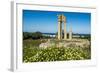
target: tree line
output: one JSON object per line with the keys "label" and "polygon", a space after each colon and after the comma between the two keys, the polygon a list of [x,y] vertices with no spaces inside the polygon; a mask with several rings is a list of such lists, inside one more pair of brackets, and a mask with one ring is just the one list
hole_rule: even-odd
{"label": "tree line", "polygon": [[24,41],[26,39],[33,39],[33,40],[37,39],[46,38],[50,38],[50,36],[44,36],[41,32],[37,31],[38,32],[23,32],[23,37]]}
{"label": "tree line", "polygon": [[38,39],[42,38],[43,34],[42,36],[42,33],[37,31],[38,32],[23,32],[23,39]]}

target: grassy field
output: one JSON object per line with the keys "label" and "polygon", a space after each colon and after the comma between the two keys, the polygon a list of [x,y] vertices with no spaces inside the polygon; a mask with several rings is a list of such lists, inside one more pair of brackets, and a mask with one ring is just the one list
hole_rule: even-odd
{"label": "grassy field", "polygon": [[23,62],[27,63],[30,62],[40,62],[55,61],[63,61],[68,60],[66,61],[71,60],[84,60],[91,59],[91,51],[90,46],[88,47],[83,47],[85,48],[77,47],[76,45],[76,47],[72,45],[72,47],[60,47],[60,48],[56,46],[49,47],[44,49],[42,48],[43,49],[39,48],[39,46],[42,42],[43,43],[47,42],[47,40],[35,40],[29,39],[31,40],[24,40],[23,43]]}

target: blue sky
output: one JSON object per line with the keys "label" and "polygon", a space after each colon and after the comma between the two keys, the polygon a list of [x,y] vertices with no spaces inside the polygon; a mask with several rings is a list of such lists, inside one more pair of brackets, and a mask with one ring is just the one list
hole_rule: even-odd
{"label": "blue sky", "polygon": [[23,32],[34,32],[39,31],[43,33],[56,33],[57,31],[58,26],[58,22],[56,21],[58,21],[57,17],[58,19],[57,15],[60,14],[64,14],[62,15],[66,16],[66,22],[67,20],[66,26],[67,24],[66,28],[67,26],[67,31],[69,31],[69,30],[72,26],[72,30],[74,34],[75,33],[90,34],[91,32],[91,13],[86,13],[72,12],[61,12],[47,11],[42,11],[28,10],[23,10]]}

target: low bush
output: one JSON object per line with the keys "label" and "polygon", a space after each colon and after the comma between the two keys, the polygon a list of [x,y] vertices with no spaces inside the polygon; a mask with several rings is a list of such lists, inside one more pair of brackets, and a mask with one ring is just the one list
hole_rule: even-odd
{"label": "low bush", "polygon": [[27,63],[28,62],[41,62],[54,61],[58,61],[73,60],[81,60],[90,59],[91,57],[91,52],[89,48],[85,48],[75,47],[67,48],[61,47],[63,48],[52,47],[44,49],[40,49],[37,47],[31,47],[29,48],[27,47],[23,49],[23,61]]}

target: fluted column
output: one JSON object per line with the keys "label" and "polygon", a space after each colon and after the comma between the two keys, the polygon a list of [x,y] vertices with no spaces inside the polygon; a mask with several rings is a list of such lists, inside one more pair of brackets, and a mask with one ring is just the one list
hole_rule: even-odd
{"label": "fluted column", "polygon": [[70,28],[69,35],[69,39],[72,40],[72,28]]}
{"label": "fluted column", "polygon": [[62,39],[62,22],[60,22],[60,39]]}
{"label": "fluted column", "polygon": [[60,34],[61,32],[60,31],[61,27],[60,29],[60,22],[58,20],[58,37],[59,41],[61,37]]}
{"label": "fluted column", "polygon": [[67,39],[67,35],[66,26],[66,19],[64,15],[64,39],[66,40]]}
{"label": "fluted column", "polygon": [[61,15],[58,15],[58,39],[61,40],[62,38],[62,26]]}

